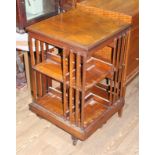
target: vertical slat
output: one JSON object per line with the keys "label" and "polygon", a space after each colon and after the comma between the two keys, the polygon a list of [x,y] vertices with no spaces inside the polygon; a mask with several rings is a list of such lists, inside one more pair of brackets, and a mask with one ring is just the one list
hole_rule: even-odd
{"label": "vertical slat", "polygon": [[112,63],[115,67],[116,58],[116,54],[117,46],[118,39],[116,37],[114,40],[114,45],[113,58]]}
{"label": "vertical slat", "polygon": [[114,74],[114,84],[113,97],[113,102],[117,101],[116,100],[116,87],[117,75],[117,69]]}
{"label": "vertical slat", "polygon": [[[43,95],[46,94],[47,88],[47,79],[45,75],[42,75],[42,82],[43,80],[42,85],[43,91]],[[41,52],[42,61],[46,60],[45,59],[45,55],[44,44],[43,42],[40,42]]]}
{"label": "vertical slat", "polygon": [[131,31],[128,31],[126,35],[126,45],[124,53],[123,63],[124,69],[123,67],[123,71],[122,75],[123,73],[122,78],[122,85],[121,96],[124,97],[126,89],[125,83],[126,79],[127,66],[128,62],[128,55],[129,51],[130,39]]}
{"label": "vertical slat", "polygon": [[45,43],[46,51],[47,53],[49,51],[49,47],[48,43]]}
{"label": "vertical slat", "polygon": [[[32,84],[33,98],[36,99],[37,97],[37,93],[36,80],[36,73],[33,69],[32,72]],[[32,68],[35,64],[35,60],[33,48],[33,41],[31,36],[30,35],[29,33],[29,45],[31,58],[31,62]]]}
{"label": "vertical slat", "polygon": [[110,102],[112,105],[113,101],[113,77],[110,81]]}
{"label": "vertical slat", "polygon": [[117,83],[119,68],[119,58],[121,47],[121,38],[119,37],[117,44],[117,52],[116,50],[117,53],[115,67],[116,69],[114,77],[114,103],[117,99],[117,95],[118,83]]}
{"label": "vertical slat", "polygon": [[123,97],[123,85],[124,71],[124,66],[125,60],[125,56],[127,45],[127,35],[125,32],[124,41],[124,52],[121,59],[122,63],[122,71],[121,84],[120,97]]}
{"label": "vertical slat", "polygon": [[84,109],[85,95],[85,87],[86,73],[86,58],[84,55],[82,61],[83,62],[82,69],[82,92],[81,107],[81,128],[84,128]]}
{"label": "vertical slat", "polygon": [[122,36],[120,36],[119,41],[117,55],[117,77],[116,81],[117,79],[116,84],[117,84],[116,91],[115,95],[116,93],[116,101],[118,99],[119,89],[119,83],[120,85],[119,81],[120,67],[120,57],[122,50]]}
{"label": "vertical slat", "polygon": [[[36,72],[37,84],[37,88],[39,97],[43,96],[42,95],[42,87],[41,74],[38,72]],[[40,58],[39,45],[39,40],[36,40],[35,43],[36,54],[36,58],[37,64],[40,63]]]}
{"label": "vertical slat", "polygon": [[43,62],[45,59],[45,53],[44,48],[44,44],[41,40],[40,42],[41,52],[41,57]]}
{"label": "vertical slat", "polygon": [[[52,79],[49,77],[47,77],[47,81],[48,87],[52,87]],[[45,43],[46,53],[49,52],[49,44],[47,43]]]}
{"label": "vertical slat", "polygon": [[[114,67],[114,73],[116,72],[115,61],[116,63],[116,56],[117,44],[117,40],[115,37],[114,42],[114,47],[113,52],[112,63]],[[114,82],[114,78],[115,74],[114,74],[112,78],[110,82],[110,101],[112,105],[113,99],[113,95],[114,97],[113,90]]]}
{"label": "vertical slat", "polygon": [[73,78],[73,54],[70,50],[69,59],[69,85],[70,83],[69,90],[69,113],[70,121],[72,124],[72,120],[70,120],[74,117],[72,117],[73,113],[72,109],[73,107],[73,98],[72,100],[73,96],[73,80],[72,82]]}
{"label": "vertical slat", "polygon": [[67,105],[67,101],[66,96],[67,98],[66,91],[66,49],[64,49],[63,52],[63,112],[65,120],[66,118]]}
{"label": "vertical slat", "polygon": [[121,87],[122,83],[121,81],[122,75],[123,67],[122,63],[123,65],[123,56],[125,52],[124,49],[125,51],[125,37],[123,33],[122,38],[121,52],[120,55],[119,68],[120,66],[119,70],[118,81],[118,85],[119,87],[117,92],[117,96],[122,97],[120,95],[121,91]]}
{"label": "vertical slat", "polygon": [[31,58],[31,65],[34,66],[35,64],[35,60],[33,48],[33,41],[31,36],[30,35],[29,33],[29,45]]}
{"label": "vertical slat", "polygon": [[126,36],[127,35],[123,34],[122,39],[123,40],[122,45],[122,51],[120,61],[120,63],[122,66],[124,62],[123,61],[125,53],[126,48],[126,44],[127,40],[126,41]]}
{"label": "vertical slat", "polygon": [[125,73],[127,72],[128,58],[129,53],[130,39],[131,31],[128,31],[126,35],[126,47],[124,55],[124,63],[123,61],[125,68],[124,73],[124,77],[123,82],[125,85],[126,77],[127,74]]}
{"label": "vertical slat", "polygon": [[39,45],[39,40],[35,40],[35,44],[36,54],[36,58],[37,64],[40,63],[40,58]]}
{"label": "vertical slat", "polygon": [[78,53],[76,56],[76,107],[75,111],[76,109],[75,113],[75,117],[76,125],[78,125],[79,113],[79,84],[80,80],[79,82],[80,78],[80,56]]}

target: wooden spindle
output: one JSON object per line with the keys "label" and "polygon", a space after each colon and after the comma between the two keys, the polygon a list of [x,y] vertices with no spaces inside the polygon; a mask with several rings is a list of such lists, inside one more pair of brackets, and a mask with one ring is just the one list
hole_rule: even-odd
{"label": "wooden spindle", "polygon": [[73,110],[73,80],[72,82],[73,78],[73,54],[70,50],[69,59],[69,115],[70,121],[72,124],[73,113],[72,108]]}
{"label": "wooden spindle", "polygon": [[112,78],[110,82],[110,101],[112,105],[113,102],[114,95],[113,91],[114,81],[115,69],[116,71],[115,66],[116,56],[117,44],[117,40],[115,37],[114,41],[114,45],[112,57],[112,63],[114,67],[114,73]]}
{"label": "wooden spindle", "polygon": [[[42,75],[42,78],[43,82],[42,83],[43,95],[45,95],[47,90],[47,77],[44,75]],[[41,56],[43,62],[45,60],[45,56],[44,43],[42,42],[40,42],[41,52]]]}
{"label": "wooden spindle", "polygon": [[75,114],[75,119],[76,125],[78,125],[79,113],[79,89],[80,85],[79,87],[80,79],[80,56],[78,53],[76,56],[76,107],[75,111],[76,109]]}
{"label": "wooden spindle", "polygon": [[116,65],[117,61],[116,63],[117,55],[118,43],[118,39],[114,39],[114,43],[113,56],[112,63],[114,67],[114,71],[113,78],[111,80],[111,86],[110,91],[111,89],[110,100],[111,102],[115,102],[115,89],[116,91],[115,86],[116,88],[115,84],[116,78],[116,74],[117,70]]}
{"label": "wooden spindle", "polygon": [[32,68],[35,64],[35,60],[33,48],[33,40],[31,39],[33,39],[29,33],[29,45],[31,58],[31,62]]}
{"label": "wooden spindle", "polygon": [[[37,97],[37,92],[36,79],[36,73],[33,69],[32,72],[32,84],[33,98],[36,99]],[[31,62],[32,68],[35,64],[35,60],[33,48],[33,41],[31,36],[29,33],[29,45],[31,58]]]}
{"label": "wooden spindle", "polygon": [[65,120],[66,118],[67,104],[67,101],[66,96],[67,98],[66,91],[66,65],[67,67],[66,62],[66,49],[64,49],[63,52],[63,58],[62,56],[63,60],[62,58],[63,62],[63,113]]}
{"label": "wooden spindle", "polygon": [[114,103],[113,102],[113,79],[114,78],[110,79],[110,104]]}
{"label": "wooden spindle", "polygon": [[121,97],[121,96],[120,93],[121,95],[121,90],[122,82],[121,81],[122,77],[123,65],[122,66],[123,62],[123,58],[125,51],[124,52],[125,48],[125,37],[123,33],[121,40],[122,39],[121,51],[120,55],[119,68],[118,81],[118,85],[119,87],[117,92],[117,96]]}
{"label": "wooden spindle", "polygon": [[[37,88],[39,97],[43,96],[42,95],[42,79],[41,81],[42,78],[40,73],[38,72],[36,72],[37,84]],[[40,62],[40,58],[39,45],[39,40],[36,40],[35,43],[36,55],[36,59],[38,65]]]}
{"label": "wooden spindle", "polygon": [[35,44],[36,54],[36,60],[37,64],[40,63],[40,58],[39,45],[39,40],[35,40]]}
{"label": "wooden spindle", "polygon": [[48,43],[45,43],[46,51],[46,53],[49,52],[49,47]]}
{"label": "wooden spindle", "polygon": [[123,66],[122,81],[121,96],[124,97],[125,95],[126,88],[125,84],[126,76],[127,69],[128,59],[129,47],[130,43],[130,39],[131,31],[128,31],[125,37],[126,40],[124,53],[123,62]]}
{"label": "wooden spindle", "polygon": [[82,92],[81,107],[81,128],[84,128],[84,109],[85,95],[85,87],[86,73],[86,57],[84,56],[82,60],[83,63],[82,68]]}
{"label": "wooden spindle", "polygon": [[41,40],[40,44],[41,54],[42,61],[46,60],[45,59],[45,53],[44,48],[44,44]]}
{"label": "wooden spindle", "polygon": [[[52,87],[52,79],[49,77],[47,77],[47,82],[48,88],[51,87]],[[47,43],[45,43],[46,53],[50,52],[49,51],[49,44]]]}
{"label": "wooden spindle", "polygon": [[119,91],[119,81],[120,67],[120,58],[121,52],[122,48],[121,50],[122,44],[122,38],[120,35],[118,42],[119,40],[118,44],[117,57],[117,62],[116,60],[117,64],[116,63],[117,68],[116,66],[117,70],[116,75],[117,73],[116,82],[117,86],[116,87],[116,93],[115,91],[116,101],[118,98],[119,93],[118,95]]}
{"label": "wooden spindle", "polygon": [[118,98],[117,94],[118,88],[118,79],[119,65],[119,59],[121,48],[121,37],[118,38],[117,47],[117,52],[116,50],[117,53],[115,65],[116,71],[115,70],[114,81],[114,103]]}
{"label": "wooden spindle", "polygon": [[118,40],[116,39],[114,39],[114,45],[113,56],[112,63],[115,68],[116,56],[117,44]]}

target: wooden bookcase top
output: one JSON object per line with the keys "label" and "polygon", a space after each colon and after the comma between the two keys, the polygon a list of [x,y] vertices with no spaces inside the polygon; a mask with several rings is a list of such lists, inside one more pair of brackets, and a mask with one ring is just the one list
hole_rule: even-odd
{"label": "wooden bookcase top", "polygon": [[105,12],[99,11],[93,8],[89,8],[82,6],[77,6],[77,8],[48,19],[44,20],[40,22],[27,27],[28,32],[33,32],[40,35],[44,36],[69,45],[72,46],[81,48],[85,50],[89,50],[90,49],[113,36],[116,35],[123,30],[127,29],[130,25],[122,20],[120,20],[116,15],[116,18],[114,14],[110,14]]}

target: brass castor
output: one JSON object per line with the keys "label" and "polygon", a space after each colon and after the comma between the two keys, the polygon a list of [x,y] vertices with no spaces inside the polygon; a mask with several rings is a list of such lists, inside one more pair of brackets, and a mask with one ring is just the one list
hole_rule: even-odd
{"label": "brass castor", "polygon": [[121,117],[122,117],[123,109],[122,107],[118,112],[118,116]]}
{"label": "brass castor", "polygon": [[78,139],[76,137],[72,136],[70,137],[72,137],[73,145],[75,146],[77,143]]}

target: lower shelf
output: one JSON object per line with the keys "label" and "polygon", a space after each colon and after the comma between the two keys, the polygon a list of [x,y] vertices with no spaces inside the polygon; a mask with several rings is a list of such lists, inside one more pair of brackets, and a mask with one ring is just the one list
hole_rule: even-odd
{"label": "lower shelf", "polygon": [[65,112],[67,113],[67,119],[64,119],[63,112],[63,105],[61,97],[61,95],[56,95],[56,93],[50,93],[53,91],[51,91],[42,97],[37,99],[36,101],[30,104],[30,110],[31,110],[41,117],[42,117],[56,125],[81,140],[85,140],[87,138],[104,123],[115,113],[119,111],[123,106],[124,105],[124,101],[120,101],[112,106],[109,106],[108,102],[102,99],[102,97],[100,93],[96,95],[93,94],[93,91],[98,88],[94,88],[94,90],[88,94],[87,98],[85,98],[84,112],[84,126],[82,129],[80,126],[80,112],[79,115],[79,120],[78,127],[75,123],[75,114],[74,110],[75,108],[73,104],[73,111],[72,124],[69,120],[69,111]]}
{"label": "lower shelf", "polygon": [[55,95],[53,94],[49,93],[40,98],[36,100],[36,103],[46,109],[50,112],[51,112],[61,117],[63,117],[63,110],[62,103],[62,99]]}
{"label": "lower shelf", "polygon": [[108,107],[106,101],[105,101],[101,99],[100,99],[92,94],[91,94],[88,101],[85,103],[84,112],[84,128],[86,128],[97,119],[101,116],[105,114],[104,113],[108,110]]}
{"label": "lower shelf", "polygon": [[[85,103],[84,112],[84,126],[85,128],[90,125],[93,121],[101,115],[108,109],[107,102],[101,99],[100,99],[92,94],[89,94],[91,95],[87,97],[87,102]],[[36,103],[44,108],[50,112],[62,118],[63,118],[63,104],[61,98],[60,98],[54,94],[49,93],[36,100]],[[74,112],[73,115],[72,121],[73,123],[75,119],[74,118]],[[79,125],[80,123],[80,113],[79,115]],[[74,105],[73,107],[73,112],[74,110]],[[69,113],[67,112],[66,112],[67,114]],[[68,118],[69,120],[69,117]]]}

